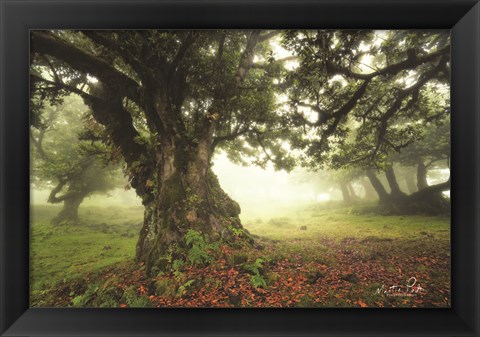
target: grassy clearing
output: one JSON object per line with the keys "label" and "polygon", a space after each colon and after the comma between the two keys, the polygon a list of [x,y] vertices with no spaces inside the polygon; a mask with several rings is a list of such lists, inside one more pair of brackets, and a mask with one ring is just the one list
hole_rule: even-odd
{"label": "grassy clearing", "polygon": [[450,230],[449,219],[444,217],[402,216],[385,216],[374,214],[358,214],[360,209],[353,207],[337,207],[332,209],[316,207],[297,210],[288,215],[267,219],[260,218],[253,222],[245,225],[251,232],[259,236],[283,243],[278,245],[279,253],[283,252],[287,255],[298,253],[302,255],[305,261],[312,260],[325,257],[333,247],[344,248],[349,247],[355,250],[364,257],[371,257],[376,254],[383,256],[403,255],[410,253],[427,252],[440,254],[445,257],[450,256]]}
{"label": "grassy clearing", "polygon": [[[349,208],[333,204],[279,210],[274,217],[267,216],[244,219],[245,226],[257,238],[255,247],[245,250],[223,247],[209,252],[216,260],[210,265],[178,265],[173,271],[150,280],[144,276],[143,267],[132,263],[142,216],[142,208],[108,208],[84,207],[80,215],[84,224],[70,227],[53,227],[48,222],[59,209],[51,206],[34,207],[31,230],[31,306],[166,306],[323,307],[448,307],[450,303],[450,223],[448,218],[413,216],[385,216],[372,213],[370,206]],[[415,276],[418,293],[408,295],[404,292],[407,281]],[[383,291],[394,285],[401,286],[395,294]]]}
{"label": "grassy clearing", "polygon": [[[277,260],[285,258],[289,261],[298,260],[304,269],[321,270],[322,277],[317,286],[328,289],[327,296],[330,300],[321,299],[322,306],[355,306],[360,302],[362,306],[450,306],[450,219],[445,217],[405,216],[387,216],[371,213],[372,207],[342,207],[332,203],[331,207],[317,207],[301,208],[277,218],[267,220],[259,218],[247,226],[251,232],[274,243],[266,256],[271,259]],[[402,293],[383,295],[377,293],[377,289],[400,285],[405,290],[407,282],[411,277],[415,277],[418,284],[427,291],[421,295],[411,296]]]}
{"label": "grassy clearing", "polygon": [[44,290],[54,287],[59,283],[67,283],[72,279],[81,277],[87,273],[99,271],[103,268],[121,262],[133,259],[135,252],[135,246],[143,215],[143,208],[112,208],[86,207],[81,210],[80,217],[83,223],[75,226],[52,226],[49,221],[57,214],[60,208],[52,206],[34,206],[31,213],[30,267],[31,279],[30,286],[32,298],[37,298],[40,302]]}

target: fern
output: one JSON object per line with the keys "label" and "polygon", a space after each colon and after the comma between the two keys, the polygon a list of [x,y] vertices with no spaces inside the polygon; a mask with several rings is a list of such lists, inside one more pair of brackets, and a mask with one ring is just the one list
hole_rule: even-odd
{"label": "fern", "polygon": [[232,226],[229,227],[229,228],[231,232],[232,232],[234,236],[241,237],[242,237],[244,233],[243,229],[239,228],[236,228]]}
{"label": "fern", "polygon": [[266,281],[263,276],[260,275],[260,274],[250,275],[250,281],[252,285],[256,288],[260,287],[265,288],[267,287],[267,285]]}
{"label": "fern", "polygon": [[208,263],[212,261],[212,256],[210,255],[210,251],[216,249],[217,246],[208,242],[200,232],[191,229],[186,232],[185,238],[185,242],[190,248],[188,252],[188,259],[192,265]]}
{"label": "fern", "polygon": [[135,286],[131,286],[125,290],[123,296],[123,298],[128,306],[131,307],[140,307],[138,308],[150,307],[151,303],[147,295],[141,294],[142,295],[137,294],[136,289],[135,291]]}
{"label": "fern", "polygon": [[72,303],[74,307],[85,307],[95,296],[99,288],[98,286],[90,286],[86,291],[84,294],[77,296],[73,298]]}
{"label": "fern", "polygon": [[253,264],[248,264],[244,265],[244,269],[248,271],[253,274],[250,277],[250,281],[252,285],[256,288],[261,287],[266,288],[267,284],[265,278],[261,275],[260,271],[263,267],[264,259],[261,258],[257,258]]}
{"label": "fern", "polygon": [[211,257],[208,252],[205,248],[205,246],[199,246],[195,245],[189,250],[188,254],[188,258],[192,265],[194,265],[206,263],[211,262]]}
{"label": "fern", "polygon": [[181,269],[183,266],[184,262],[181,260],[175,259],[172,264],[173,273],[176,279],[178,280],[182,278],[183,274],[181,270]]}
{"label": "fern", "polygon": [[254,274],[260,274],[260,270],[263,266],[264,260],[261,258],[257,258],[255,262],[252,264],[246,264],[242,267],[246,270]]}
{"label": "fern", "polygon": [[177,296],[181,297],[187,289],[189,287],[190,287],[195,280],[191,279],[193,280],[189,280],[183,284],[183,285],[179,287],[177,292]]}

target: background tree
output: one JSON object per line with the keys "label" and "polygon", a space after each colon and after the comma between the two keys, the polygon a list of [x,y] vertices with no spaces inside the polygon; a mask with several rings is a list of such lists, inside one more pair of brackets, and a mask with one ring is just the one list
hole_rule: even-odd
{"label": "background tree", "polygon": [[122,181],[119,168],[107,160],[105,147],[100,144],[78,140],[86,113],[84,103],[77,97],[70,96],[63,99],[63,102],[55,105],[44,104],[37,117],[37,127],[31,126],[30,135],[32,145],[32,170],[33,186],[52,189],[47,201],[54,204],[63,203],[62,211],[51,221],[55,224],[74,223],[79,222],[78,209],[84,199],[94,194],[104,193],[119,185]]}
{"label": "background tree", "polygon": [[358,183],[363,174],[362,170],[350,168],[348,169],[328,170],[326,175],[324,173],[324,179],[332,181],[336,184],[336,188],[340,190],[343,199],[344,205],[350,205],[361,200],[359,193],[354,186],[354,185]]}
{"label": "background tree", "polygon": [[[367,169],[367,175],[376,188],[377,193],[384,203],[390,203],[403,204],[407,211],[413,208],[422,211],[427,211],[433,213],[437,213],[443,210],[448,210],[449,204],[441,192],[449,189],[450,185],[450,179],[439,183],[430,187],[427,181],[427,174],[429,169],[449,169],[450,147],[450,121],[448,117],[442,121],[431,125],[423,131],[421,140],[412,143],[397,153],[392,154],[386,163],[388,164],[376,172],[384,173],[389,191],[388,193],[384,186],[377,177],[374,169]],[[401,185],[397,177],[401,176],[405,182],[405,186],[401,189]],[[407,199],[406,194],[410,194]]]}
{"label": "background tree", "polygon": [[450,119],[447,118],[437,125],[432,125],[425,130],[423,138],[421,142],[416,142],[406,147],[401,153],[397,154],[395,160],[405,166],[411,166],[416,167],[416,185],[418,190],[426,189],[429,185],[427,179],[428,170],[433,169],[440,169],[444,168],[449,169],[450,153]]}

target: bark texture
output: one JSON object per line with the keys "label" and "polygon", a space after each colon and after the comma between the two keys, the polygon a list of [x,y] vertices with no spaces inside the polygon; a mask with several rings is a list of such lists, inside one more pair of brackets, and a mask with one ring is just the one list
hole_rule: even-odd
{"label": "bark texture", "polygon": [[200,143],[194,148],[172,145],[163,147],[163,153],[159,154],[158,170],[154,185],[154,195],[153,200],[145,205],[144,224],[141,231],[136,250],[137,261],[145,262],[148,273],[152,274],[166,269],[173,260],[182,258],[188,248],[183,241],[188,230],[194,230],[207,237],[209,241],[228,241],[234,238],[234,231],[243,228],[239,218],[240,206],[228,196],[221,188],[217,178],[209,166],[210,157],[209,148]]}

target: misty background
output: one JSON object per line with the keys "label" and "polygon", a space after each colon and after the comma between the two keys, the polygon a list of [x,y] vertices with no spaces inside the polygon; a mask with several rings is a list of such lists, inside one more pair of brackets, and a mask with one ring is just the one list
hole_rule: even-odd
{"label": "misty background", "polygon": [[[218,153],[214,159],[213,170],[218,177],[221,185],[230,196],[239,203],[242,211],[240,217],[247,226],[250,222],[288,214],[293,209],[314,204],[327,204],[331,202],[341,202],[342,198],[341,190],[332,186],[328,187],[329,182],[317,178],[321,173],[308,171],[299,167],[289,173],[285,171],[275,171],[271,165],[264,169],[254,166],[243,166],[231,162],[224,153]],[[133,190],[126,190],[122,188],[116,188],[104,194],[95,194],[85,199],[82,206],[113,207],[143,207],[140,199]],[[51,189],[31,189],[31,203],[38,205],[50,205],[47,201]],[[428,184],[434,184],[448,179],[449,169],[435,169],[428,172]],[[363,196],[363,191],[360,184],[354,182],[353,186],[359,195]],[[449,196],[449,191],[443,194]]]}

